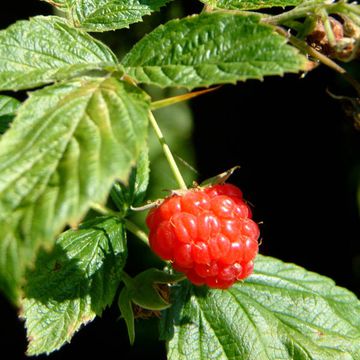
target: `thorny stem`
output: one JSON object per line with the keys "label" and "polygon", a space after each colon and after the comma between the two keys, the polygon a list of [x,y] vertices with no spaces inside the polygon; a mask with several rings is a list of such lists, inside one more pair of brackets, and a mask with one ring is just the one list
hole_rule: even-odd
{"label": "thorny stem", "polygon": [[174,158],[166,141],[159,126],[158,125],[156,120],[152,112],[150,110],[149,112],[149,120],[161,145],[166,158],[168,162],[172,172],[178,184],[180,189],[184,190],[188,189]]}

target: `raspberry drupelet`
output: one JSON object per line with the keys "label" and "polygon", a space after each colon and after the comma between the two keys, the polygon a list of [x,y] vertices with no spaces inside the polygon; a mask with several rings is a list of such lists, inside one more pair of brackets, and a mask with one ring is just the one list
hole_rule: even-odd
{"label": "raspberry drupelet", "polygon": [[254,265],[253,261],[258,252],[258,239],[260,234],[258,226],[251,218],[252,214],[250,209],[243,199],[241,190],[232,184],[224,184],[207,187],[191,189],[180,195],[175,194],[165,199],[160,205],[149,212],[146,221],[149,231],[149,241],[151,249],[160,257],[165,260],[170,260],[175,270],[185,273],[188,279],[195,285],[206,285],[212,288],[226,289],[238,280],[244,279],[252,273]]}

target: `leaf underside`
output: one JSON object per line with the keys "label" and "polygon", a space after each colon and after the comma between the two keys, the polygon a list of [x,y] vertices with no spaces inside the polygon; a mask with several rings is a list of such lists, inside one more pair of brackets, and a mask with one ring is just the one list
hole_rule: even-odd
{"label": "leaf underside", "polygon": [[178,86],[190,88],[225,83],[233,83],[250,79],[261,79],[267,75],[281,75],[287,72],[297,72],[304,68],[306,61],[305,57],[299,54],[297,50],[286,44],[286,39],[275,32],[272,27],[259,23],[259,16],[245,16],[219,12],[191,16],[180,20],[173,20],[159,27],[139,41],[125,57],[123,63],[129,76],[142,83],[158,85],[162,87],[171,86]]}
{"label": "leaf underside", "polygon": [[316,359],[327,360],[348,360],[360,358],[360,303],[354,295],[345,289],[336,286],[332,280],[305,270],[293,264],[286,264],[278,260],[263,256],[259,256],[256,262],[255,273],[244,282],[237,284],[226,291],[199,288],[186,283],[174,289],[172,297],[174,303],[162,319],[162,337],[168,341],[168,360],[242,359],[255,360],[312,360]]}
{"label": "leaf underside", "polygon": [[25,266],[31,262],[39,246],[49,247],[53,244],[54,238],[66,224],[76,225],[86,213],[93,203],[104,203],[114,180],[127,181],[132,167],[145,143],[147,130],[149,99],[142,91],[128,84],[112,78],[107,79],[84,79],[56,85],[34,92],[20,108],[11,128],[2,137],[0,143],[0,227],[2,231],[0,239],[0,287],[8,296],[14,300]]}

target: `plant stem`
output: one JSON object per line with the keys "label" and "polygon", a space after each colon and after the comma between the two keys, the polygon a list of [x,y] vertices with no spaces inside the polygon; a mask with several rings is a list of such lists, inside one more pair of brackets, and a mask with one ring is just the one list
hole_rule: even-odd
{"label": "plant stem", "polygon": [[188,189],[174,158],[167,143],[166,142],[161,130],[157,123],[155,118],[152,112],[150,110],[149,115],[150,122],[161,145],[166,158],[168,162],[174,176],[178,184],[180,189],[184,190]]}
{"label": "plant stem", "polygon": [[352,85],[356,91],[360,96],[360,85],[358,81],[354,79],[349,75],[345,69],[329,58],[312,47],[305,42],[299,39],[294,36],[290,35],[282,28],[278,27],[277,31],[288,38],[290,43],[292,44],[300,50],[306,53],[319,61],[330,68],[342,75],[347,82]]}
{"label": "plant stem", "polygon": [[124,223],[126,229],[137,237],[142,241],[149,247],[149,243],[147,234],[136,225],[136,224],[129,220],[122,217],[120,212],[116,212],[102,205],[95,203],[94,202],[91,206],[92,209],[103,215],[108,215],[115,216],[121,219]]}
{"label": "plant stem", "polygon": [[147,234],[142,230],[134,223],[131,221],[127,219],[124,219],[124,223],[127,230],[133,234],[142,241],[148,246],[149,246],[149,243]]}
{"label": "plant stem", "polygon": [[131,288],[131,287],[133,283],[132,278],[124,271],[122,271],[122,280],[124,283],[126,287]]}
{"label": "plant stem", "polygon": [[90,207],[97,212],[103,215],[109,215],[119,217],[119,213],[111,209],[110,209],[103,205],[96,203],[91,203]]}
{"label": "plant stem", "polygon": [[262,18],[262,21],[271,24],[282,24],[289,21],[290,20],[298,19],[299,18],[305,17],[310,13],[312,13],[314,9],[314,6],[315,5],[311,4],[307,6],[306,5],[300,6],[286,12],[281,13],[277,15],[267,15]]}
{"label": "plant stem", "polygon": [[281,13],[277,15],[265,15],[262,19],[262,21],[267,23],[274,24],[283,24],[291,20],[302,18],[311,15],[315,15],[317,10],[322,11],[327,14],[335,12],[340,11],[343,7],[342,3],[330,3],[332,4],[320,3],[316,1],[306,1],[302,4],[286,12]]}
{"label": "plant stem", "polygon": [[320,12],[322,19],[322,20],[324,27],[325,32],[329,42],[330,46],[333,47],[336,45],[336,40],[330,21],[327,12],[323,9],[322,8]]}
{"label": "plant stem", "polygon": [[299,39],[292,35],[291,35],[285,30],[279,27],[276,30],[281,34],[288,38],[289,42],[295,46],[297,48],[307,54],[315,58],[325,65],[329,67],[339,73],[344,75],[347,71],[329,58],[315,49],[309,45],[304,41]]}

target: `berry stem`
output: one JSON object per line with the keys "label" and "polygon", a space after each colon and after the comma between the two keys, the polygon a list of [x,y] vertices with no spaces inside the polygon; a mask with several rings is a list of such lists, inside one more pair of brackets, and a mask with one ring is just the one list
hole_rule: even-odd
{"label": "berry stem", "polygon": [[134,223],[131,221],[127,219],[124,219],[124,222],[126,229],[142,241],[148,246],[149,246],[149,243],[147,234],[142,230]]}
{"label": "berry stem", "polygon": [[157,122],[152,112],[150,110],[149,115],[149,120],[161,145],[166,158],[168,162],[172,172],[178,184],[180,189],[184,190],[188,189],[174,158],[167,143]]}

